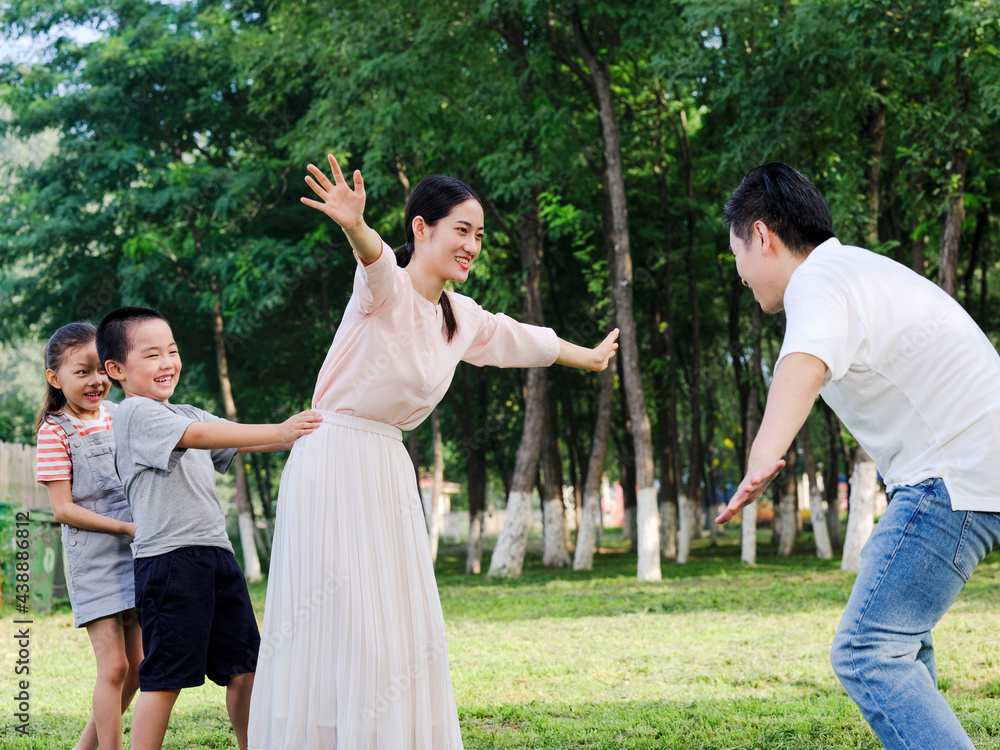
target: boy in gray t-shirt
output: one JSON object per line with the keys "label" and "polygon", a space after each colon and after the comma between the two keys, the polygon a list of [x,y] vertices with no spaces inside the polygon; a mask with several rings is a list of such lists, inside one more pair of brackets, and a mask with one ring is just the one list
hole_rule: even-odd
{"label": "boy in gray t-shirt", "polygon": [[187,546],[216,546],[233,553],[220,502],[215,492],[215,472],[226,473],[235,458],[238,449],[188,450],[177,446],[192,423],[225,422],[219,418],[193,406],[168,404],[141,396],[125,398],[115,418],[116,436],[116,466],[134,515],[142,519],[142,529],[137,528],[132,550],[135,558],[147,558]]}
{"label": "boy in gray t-shirt", "polygon": [[178,691],[203,684],[206,676],[227,688],[227,708],[240,748],[246,750],[249,703],[260,639],[246,584],[226,532],[224,515],[215,491],[215,472],[227,472],[237,452],[287,450],[297,438],[315,431],[322,419],[314,412],[301,412],[282,424],[246,425],[226,421],[193,406],[169,404],[181,371],[181,362],[168,321],[150,308],[124,307],[106,315],[97,330],[98,353],[110,378],[122,388],[126,396],[115,416],[115,462],[137,527],[134,541],[136,606],[143,635],[144,658],[139,669],[140,695],[134,710],[132,737],[133,750],[160,749]]}

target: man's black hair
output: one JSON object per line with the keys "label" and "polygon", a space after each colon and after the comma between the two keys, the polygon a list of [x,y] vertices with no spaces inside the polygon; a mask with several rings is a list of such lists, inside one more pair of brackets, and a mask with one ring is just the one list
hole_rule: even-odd
{"label": "man's black hair", "polygon": [[[110,359],[123,365],[132,347],[130,333],[138,324],[151,320],[167,320],[160,312],[152,308],[133,306],[126,306],[115,310],[105,316],[97,327],[96,342],[99,358],[103,368]],[[117,380],[111,378],[113,384],[120,386]]]}
{"label": "man's black hair", "polygon": [[725,223],[739,239],[747,243],[751,239],[754,221],[760,220],[781,239],[792,253],[807,254],[818,245],[834,236],[831,212],[825,200],[813,183],[796,170],[782,163],[772,162],[750,171],[733,193],[724,210]]}

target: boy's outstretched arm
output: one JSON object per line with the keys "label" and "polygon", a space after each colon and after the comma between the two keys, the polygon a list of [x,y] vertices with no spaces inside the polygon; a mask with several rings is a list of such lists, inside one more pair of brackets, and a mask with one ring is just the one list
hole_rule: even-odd
{"label": "boy's outstretched arm", "polygon": [[245,424],[230,422],[193,422],[186,430],[177,444],[177,448],[210,450],[214,449],[243,448],[274,445],[275,450],[289,446],[300,437],[315,431],[323,421],[321,415],[312,411],[304,411],[279,424]]}
{"label": "boy's outstretched arm", "polygon": [[801,353],[792,353],[783,358],[776,371],[769,390],[763,419],[749,455],[746,474],[726,508],[715,520],[718,524],[731,520],[743,507],[758,499],[785,464],[783,457],[808,416],[822,385],[827,368],[823,361],[812,355]]}
{"label": "boy's outstretched arm", "polygon": [[555,363],[581,369],[585,369],[599,372],[606,369],[618,346],[616,342],[620,330],[616,328],[594,349],[585,348],[568,342],[559,338],[560,351]]}

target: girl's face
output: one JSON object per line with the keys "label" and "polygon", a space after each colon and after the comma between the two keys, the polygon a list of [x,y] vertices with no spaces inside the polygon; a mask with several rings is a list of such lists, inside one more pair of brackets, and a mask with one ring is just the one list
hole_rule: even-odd
{"label": "girl's face", "polygon": [[441,279],[462,282],[468,278],[470,267],[480,253],[484,228],[484,212],[480,203],[472,198],[456,206],[446,217],[441,219],[433,226],[426,225],[421,216],[414,219],[414,235],[426,263]]}
{"label": "girl's face", "polygon": [[80,419],[96,419],[100,412],[100,405],[110,389],[110,380],[104,372],[99,360],[95,341],[65,351],[57,370],[46,370],[46,378],[53,387],[61,390],[66,400],[65,410]]}

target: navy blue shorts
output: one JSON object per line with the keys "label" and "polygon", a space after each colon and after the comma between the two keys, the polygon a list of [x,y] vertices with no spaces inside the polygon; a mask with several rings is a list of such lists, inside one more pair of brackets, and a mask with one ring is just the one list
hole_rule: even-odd
{"label": "navy blue shorts", "polygon": [[218,685],[226,685],[234,675],[255,672],[260,642],[260,636],[243,574],[232,552],[218,547],[183,547],[161,555],[135,559],[135,588],[136,608],[142,630],[144,658],[139,667],[140,689],[145,692],[186,688],[203,685],[206,676]]}

